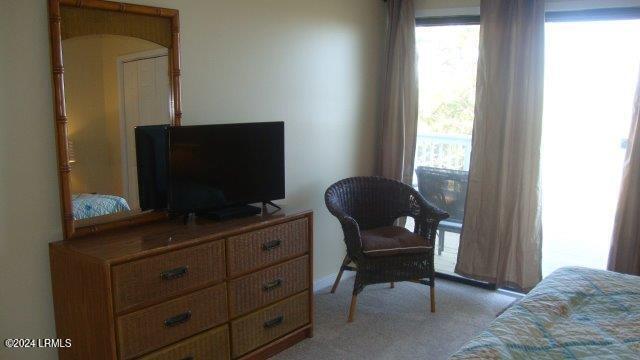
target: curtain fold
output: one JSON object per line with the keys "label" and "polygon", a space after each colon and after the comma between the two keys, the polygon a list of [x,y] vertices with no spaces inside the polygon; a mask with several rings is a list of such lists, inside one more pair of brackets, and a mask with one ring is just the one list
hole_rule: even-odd
{"label": "curtain fold", "polygon": [[507,287],[528,291],[541,280],[541,255],[542,235],[539,180],[542,119],[544,52],[544,1],[528,0],[481,0],[480,48],[477,77],[475,114],[470,171],[464,223],[455,272],[461,275],[495,284],[499,287]]}
{"label": "curtain fold", "polygon": [[385,177],[405,182],[410,184],[412,180],[416,142],[418,107],[418,86],[415,32],[415,14],[413,0],[387,0],[388,20],[386,39],[386,56],[383,89],[382,94],[382,117],[379,132],[378,167],[378,174]]}
{"label": "curtain fold", "polygon": [[634,107],[623,171],[622,183],[616,212],[611,245],[608,261],[608,269],[613,271],[636,275],[640,275],[640,147],[640,77],[639,77],[634,100]]}

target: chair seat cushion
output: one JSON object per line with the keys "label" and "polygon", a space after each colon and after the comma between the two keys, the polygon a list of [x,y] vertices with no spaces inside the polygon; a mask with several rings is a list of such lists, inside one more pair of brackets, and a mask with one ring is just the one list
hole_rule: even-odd
{"label": "chair seat cushion", "polygon": [[362,231],[361,233],[362,245],[364,254],[371,257],[378,257],[403,254],[413,254],[424,253],[433,248],[427,244],[426,239],[402,227],[394,226],[388,226]]}

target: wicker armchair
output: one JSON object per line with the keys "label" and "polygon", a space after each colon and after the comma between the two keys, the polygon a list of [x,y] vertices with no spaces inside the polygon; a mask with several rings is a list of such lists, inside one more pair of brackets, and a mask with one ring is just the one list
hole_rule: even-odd
{"label": "wicker armchair", "polygon": [[[347,253],[331,291],[335,292],[344,270],[356,271],[355,281],[349,314],[349,323],[354,319],[357,296],[367,284],[390,283],[401,281],[414,281],[430,286],[431,312],[435,312],[434,275],[434,242],[439,222],[448,217],[447,213],[431,205],[412,187],[394,180],[378,177],[355,177],[342,180],[330,186],[325,193],[326,208],[340,221],[343,230]],[[405,216],[414,218],[415,227],[413,232],[394,225],[397,219]]]}

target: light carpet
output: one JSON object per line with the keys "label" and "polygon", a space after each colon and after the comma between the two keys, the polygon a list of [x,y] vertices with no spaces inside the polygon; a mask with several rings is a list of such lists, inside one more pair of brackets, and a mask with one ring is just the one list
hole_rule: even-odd
{"label": "light carpet", "polygon": [[315,324],[314,337],[303,341],[277,355],[276,359],[446,359],[466,342],[481,331],[503,310],[516,300],[512,295],[443,280],[436,279],[436,313],[428,312],[428,287],[409,282],[397,283],[393,290],[387,285],[367,286],[358,297],[356,317],[353,323],[346,323],[353,282],[352,278],[343,281],[335,294],[329,294],[330,288],[319,290],[315,296]]}

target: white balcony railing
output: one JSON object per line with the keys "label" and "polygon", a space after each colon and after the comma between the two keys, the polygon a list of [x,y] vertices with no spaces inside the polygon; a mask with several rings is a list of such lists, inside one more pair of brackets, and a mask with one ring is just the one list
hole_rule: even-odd
{"label": "white balcony railing", "polygon": [[421,134],[417,135],[416,152],[414,167],[423,166],[456,170],[461,170],[468,171],[469,167],[471,150],[471,136],[465,135],[437,134]]}

